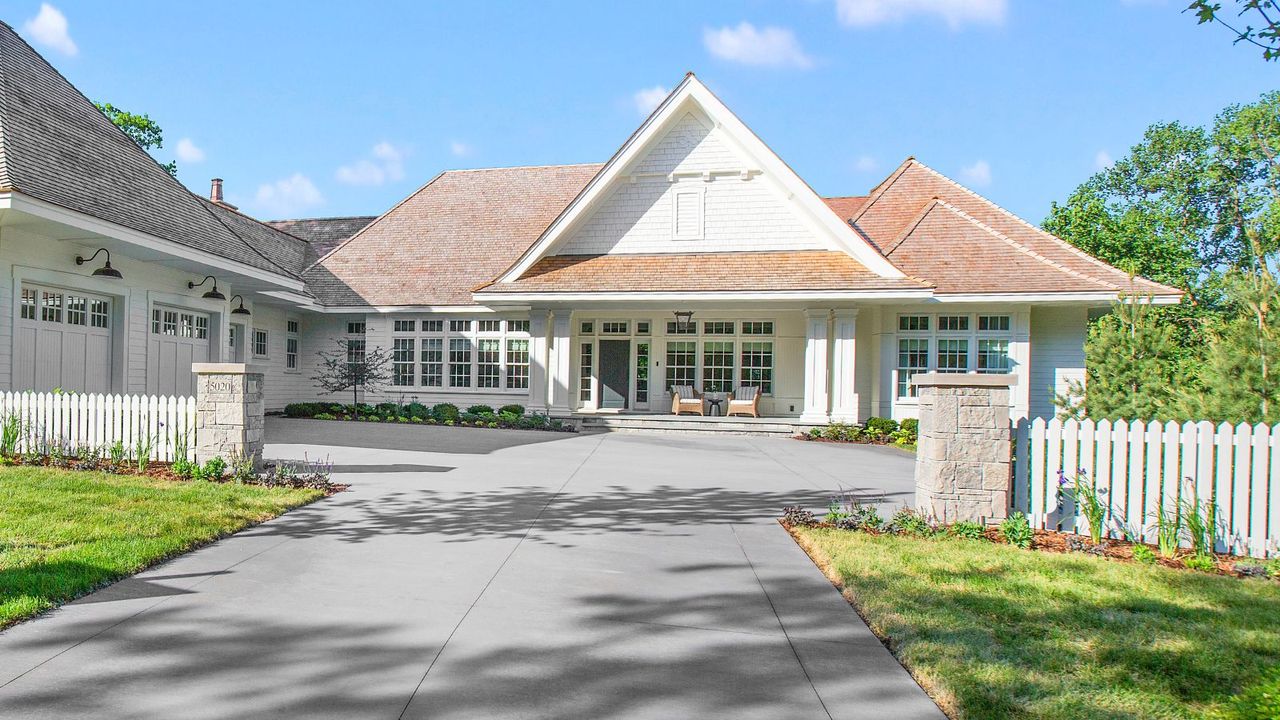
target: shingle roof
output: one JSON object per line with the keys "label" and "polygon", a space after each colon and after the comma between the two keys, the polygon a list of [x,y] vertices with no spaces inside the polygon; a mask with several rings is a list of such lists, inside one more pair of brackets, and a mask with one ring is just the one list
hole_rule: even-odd
{"label": "shingle roof", "polygon": [[993,292],[1130,292],[1169,296],[1180,295],[1181,291],[1141,278],[1132,278],[1126,273],[1088,255],[1060,239],[1032,225],[912,158],[879,185],[850,221],[903,272],[938,285],[937,294]]}
{"label": "shingle roof", "polygon": [[847,196],[845,197],[831,197],[823,198],[824,202],[842,219],[846,222],[864,206],[868,200],[868,196]]}
{"label": "shingle roof", "polygon": [[291,274],[253,250],[244,240],[221,223],[209,209],[121,131],[5,23],[0,26],[0,187],[70,210],[271,272]]}
{"label": "shingle roof", "polygon": [[500,293],[515,292],[696,292],[866,290],[926,290],[929,286],[916,280],[883,278],[873,273],[842,251],[781,251],[777,252],[732,252],[661,254],[557,255],[542,258],[516,282],[490,284],[477,291]]}
{"label": "shingle roof", "polygon": [[309,248],[309,256],[308,265],[327,254],[344,241],[348,239],[378,218],[376,216],[352,216],[342,217],[264,221],[268,225],[307,241]]}
{"label": "shingle roof", "polygon": [[203,198],[199,199],[222,224],[239,237],[252,249],[294,276],[300,276],[302,270],[314,260],[307,242],[280,229],[271,226],[232,209]]}
{"label": "shingle roof", "polygon": [[490,281],[504,271],[525,251],[599,170],[600,164],[451,171],[442,173],[306,271],[304,276],[309,288],[323,304],[392,306],[473,304],[472,288]]}

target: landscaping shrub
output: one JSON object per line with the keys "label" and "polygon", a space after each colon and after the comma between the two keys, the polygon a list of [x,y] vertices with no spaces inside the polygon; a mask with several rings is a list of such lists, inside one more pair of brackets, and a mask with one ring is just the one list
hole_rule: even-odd
{"label": "landscaping shrub", "polygon": [[525,411],[524,405],[516,404],[508,404],[499,408],[498,414],[511,414],[519,417],[524,415]]}
{"label": "landscaping shrub", "polygon": [[421,403],[415,401],[410,403],[404,408],[404,412],[408,417],[421,420],[427,418],[430,413],[429,409]]}
{"label": "landscaping shrub", "polygon": [[460,413],[459,408],[455,405],[451,403],[442,403],[434,405],[431,409],[431,416],[440,422],[452,425],[459,419]]}
{"label": "landscaping shrub", "polygon": [[336,416],[332,414],[325,412],[321,412],[323,413],[318,413],[311,417],[314,419],[329,420],[335,420]]}
{"label": "landscaping shrub", "polygon": [[301,403],[291,403],[286,405],[284,409],[284,416],[294,418],[309,418],[314,416],[319,413],[326,412],[329,407],[327,403],[311,402],[303,402]]}
{"label": "landscaping shrub", "polygon": [[983,539],[985,536],[983,525],[977,522],[971,521],[961,521],[953,524],[948,528],[948,532],[951,536],[964,539],[974,540]]}
{"label": "landscaping shrub", "polygon": [[517,426],[520,416],[516,414],[504,411],[499,413],[498,418],[499,422],[504,426]]}
{"label": "landscaping shrub", "polygon": [[918,420],[914,419],[904,419],[897,430],[891,433],[889,437],[890,441],[895,445],[907,447],[915,446],[918,440]]}
{"label": "landscaping shrub", "polygon": [[934,534],[934,529],[927,519],[912,509],[904,507],[898,510],[894,515],[885,530],[892,533],[922,536],[928,536]]}
{"label": "landscaping shrub", "polygon": [[887,441],[893,433],[899,429],[899,424],[895,420],[888,418],[872,417],[867,419],[863,429],[865,434],[871,438],[878,441]]}
{"label": "landscaping shrub", "polygon": [[1132,556],[1135,561],[1146,564],[1155,564],[1158,560],[1156,552],[1149,546],[1141,544],[1137,544],[1132,547]]}
{"label": "landscaping shrub", "polygon": [[1196,554],[1187,557],[1183,560],[1183,564],[1189,569],[1205,571],[1212,571],[1216,569],[1217,565],[1215,558],[1211,555],[1203,554]]}
{"label": "landscaping shrub", "polygon": [[848,442],[856,442],[862,435],[862,430],[859,426],[843,423],[832,423],[821,430],[821,434],[824,439]]}
{"label": "landscaping shrub", "polygon": [[1031,547],[1034,534],[1026,516],[1020,512],[1016,512],[1002,522],[999,527],[1000,536],[1009,544],[1026,550]]}
{"label": "landscaping shrub", "polygon": [[478,404],[468,407],[467,413],[478,416],[486,416],[495,415],[494,409],[488,405]]}

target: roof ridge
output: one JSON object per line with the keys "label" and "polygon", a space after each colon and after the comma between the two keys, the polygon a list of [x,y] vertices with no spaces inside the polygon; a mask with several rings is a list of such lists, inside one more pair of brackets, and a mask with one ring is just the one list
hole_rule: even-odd
{"label": "roof ridge", "polygon": [[899,232],[890,243],[884,253],[887,257],[893,253],[924,219],[938,204],[941,200],[936,195],[926,202],[916,214]]}
{"label": "roof ridge", "polygon": [[439,174],[473,172],[487,172],[505,170],[542,169],[558,168],[581,167],[605,164],[598,162],[584,162],[580,163],[546,164],[500,166],[473,168],[461,168],[447,169],[440,172]]}
{"label": "roof ridge", "polygon": [[[919,166],[937,177],[953,185],[972,197],[991,207],[1001,214],[1006,216],[1017,223],[1050,240],[1080,258],[1108,271],[1124,274],[1124,271],[1086,253],[1075,246],[1056,236],[1032,224],[1028,221],[957,181],[943,174],[929,166],[917,160]],[[1131,281],[1135,277],[1171,290],[1177,289],[1140,276],[1128,275]]]}
{"label": "roof ridge", "polygon": [[941,199],[935,198],[935,203],[942,206],[1001,240],[1021,252],[1060,271],[1078,278],[1118,291],[1123,292],[1124,288],[1119,285],[1095,278],[1065,266],[1035,251],[985,223],[961,209]]}
{"label": "roof ridge", "polygon": [[410,200],[417,196],[445,175],[447,171],[441,171],[416,190],[405,197],[354,234],[336,245],[323,255],[319,257],[312,263],[303,268],[302,275],[309,271],[365,233],[370,228],[379,223],[385,218]]}
{"label": "roof ridge", "polygon": [[[7,143],[3,125],[3,119],[6,115],[7,102],[8,98],[7,76],[5,71],[6,63],[0,62],[0,186],[10,191],[15,190],[12,179],[9,175],[6,148]],[[0,25],[10,33],[15,34],[10,26],[0,21]]]}
{"label": "roof ridge", "polygon": [[370,218],[375,218],[380,217],[377,215],[352,215],[348,216],[336,216],[303,218],[290,218],[267,220],[259,220],[257,221],[265,224],[282,223],[305,222],[339,220],[346,220]]}
{"label": "roof ridge", "polygon": [[852,217],[847,220],[851,225],[856,225],[857,221],[870,209],[905,172],[911,164],[918,161],[913,156],[909,156],[904,161],[867,195],[867,201]]}
{"label": "roof ridge", "polygon": [[[300,279],[300,275],[281,266],[262,252],[252,243],[232,228],[209,207],[217,203],[192,193],[193,197],[198,200],[205,211],[219,224],[251,251],[284,274],[288,276]],[[237,211],[218,205],[221,207],[260,224],[274,232],[284,232],[271,227]],[[287,233],[283,233],[292,237]]]}

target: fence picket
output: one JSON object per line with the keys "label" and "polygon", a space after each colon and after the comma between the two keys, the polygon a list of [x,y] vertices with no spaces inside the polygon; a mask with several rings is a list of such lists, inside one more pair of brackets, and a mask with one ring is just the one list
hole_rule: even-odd
{"label": "fence picket", "polygon": [[[1218,426],[1215,438],[1215,481],[1213,493],[1210,497],[1196,496],[1199,503],[1212,502],[1219,510],[1219,518],[1225,517],[1220,512],[1224,504],[1229,506],[1230,502],[1234,456],[1234,428],[1229,424],[1224,422]],[[1221,535],[1216,542],[1216,549],[1220,552],[1225,552],[1228,546]]]}
{"label": "fence picket", "polygon": [[1265,524],[1267,497],[1266,492],[1269,466],[1273,461],[1270,457],[1271,428],[1264,424],[1259,424],[1254,428],[1253,439],[1251,476],[1249,481],[1250,495],[1249,521],[1247,535],[1247,553],[1258,557],[1264,554],[1266,545]]}
{"label": "fence picket", "polygon": [[[1063,422],[1063,453],[1059,467],[1070,477],[1078,479],[1081,466],[1078,455],[1080,426],[1079,421],[1073,420]],[[1077,517],[1078,509],[1073,496],[1069,494],[1063,494],[1061,498],[1062,513],[1059,522],[1060,529],[1065,532],[1078,532],[1082,525]]]}
{"label": "fence picket", "polygon": [[1022,512],[1026,514],[1030,514],[1029,487],[1029,476],[1030,429],[1028,421],[1024,418],[1017,421],[1015,426],[1014,473],[1014,481],[1011,494],[1011,508]]}
{"label": "fence picket", "polygon": [[[1056,473],[1061,467],[1062,440],[1063,422],[1055,421],[1048,424],[1047,429],[1046,478],[1056,478]],[[1058,529],[1062,521],[1062,512],[1060,500],[1060,488],[1057,480],[1046,480],[1045,489],[1046,514],[1044,528],[1049,529]]]}
{"label": "fence picket", "polygon": [[1030,521],[1034,527],[1044,527],[1044,517],[1046,512],[1045,497],[1045,475],[1046,421],[1042,418],[1036,418],[1031,425],[1031,444],[1034,449],[1031,455],[1030,474],[1032,481],[1029,491],[1030,505],[1029,515]]}

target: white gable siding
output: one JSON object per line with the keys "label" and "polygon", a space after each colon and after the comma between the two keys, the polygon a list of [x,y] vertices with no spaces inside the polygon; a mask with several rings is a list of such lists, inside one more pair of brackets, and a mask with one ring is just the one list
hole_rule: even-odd
{"label": "white gable siding", "polygon": [[1031,312],[1030,417],[1055,417],[1056,410],[1053,400],[1055,394],[1065,393],[1071,380],[1083,381],[1085,373],[1085,360],[1084,345],[1087,331],[1088,309],[1084,307],[1034,307]]}
{"label": "white gable siding", "polygon": [[[828,249],[796,215],[772,184],[757,174],[744,181],[738,172],[755,168],[722,137],[689,112],[630,169],[630,179],[620,179],[589,218],[564,241],[556,254],[608,254],[772,250]],[[693,239],[674,239],[676,194],[691,189],[703,192],[702,229]],[[713,173],[709,182],[700,175],[677,177],[674,183],[667,177],[673,173]]]}

